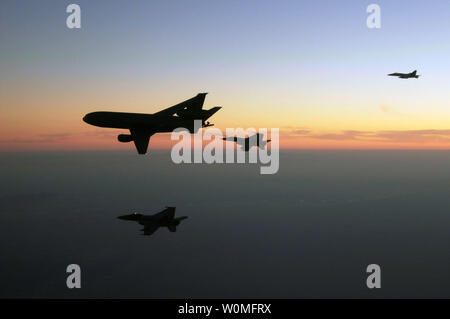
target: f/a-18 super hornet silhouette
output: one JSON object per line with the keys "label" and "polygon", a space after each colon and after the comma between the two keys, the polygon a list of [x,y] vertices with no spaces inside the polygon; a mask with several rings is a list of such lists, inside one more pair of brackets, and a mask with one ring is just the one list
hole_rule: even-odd
{"label": "f/a-18 super hornet silhouette", "polygon": [[256,146],[262,149],[264,149],[267,144],[272,141],[270,139],[263,142],[264,134],[257,133],[254,135],[246,138],[232,137],[227,137],[223,138],[223,140],[228,141],[233,141],[237,143],[237,144],[241,146],[241,148],[247,152],[254,146]]}
{"label": "f/a-18 super hornet silhouette", "polygon": [[100,127],[124,129],[129,129],[131,134],[122,134],[118,135],[118,141],[125,143],[133,141],[139,154],[146,154],[150,138],[153,134],[158,133],[171,132],[177,128],[185,128],[191,133],[196,133],[194,125],[194,120],[202,120],[202,127],[214,126],[205,121],[222,108],[218,106],[208,110],[203,110],[204,99],[207,93],[199,93],[197,96],[153,114],[128,113],[116,112],[107,112],[103,111],[90,113],[84,116],[83,120],[89,124]]}
{"label": "f/a-18 super hornet silhouette", "polygon": [[387,75],[390,76],[396,76],[402,79],[416,78],[417,80],[420,76],[421,75],[417,75],[417,70],[414,71],[410,73],[392,73]]}
{"label": "f/a-18 super hornet silhouette", "polygon": [[183,219],[189,218],[186,216],[175,218],[175,211],[176,207],[168,207],[160,212],[156,214],[152,215],[143,215],[138,213],[134,213],[129,215],[123,215],[116,218],[123,220],[134,221],[145,227],[140,231],[143,231],[143,235],[151,236],[153,233],[161,227],[166,227],[172,232],[176,232],[176,227],[180,224]]}

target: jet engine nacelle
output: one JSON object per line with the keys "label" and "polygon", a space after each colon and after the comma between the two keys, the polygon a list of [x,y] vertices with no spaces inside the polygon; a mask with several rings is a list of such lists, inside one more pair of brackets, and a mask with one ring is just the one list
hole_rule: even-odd
{"label": "jet engine nacelle", "polygon": [[122,134],[118,135],[118,141],[124,143],[130,142],[133,141],[132,135],[130,134]]}

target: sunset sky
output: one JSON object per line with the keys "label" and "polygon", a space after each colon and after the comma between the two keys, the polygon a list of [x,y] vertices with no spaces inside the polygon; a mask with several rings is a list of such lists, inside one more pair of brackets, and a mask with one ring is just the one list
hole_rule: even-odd
{"label": "sunset sky", "polygon": [[[450,149],[450,91],[449,87],[450,55],[450,2],[446,0],[424,1],[239,1],[63,1],[59,0],[27,1],[1,0],[0,5],[0,108],[2,123],[0,127],[0,151],[49,150],[130,149],[130,145],[118,143],[116,137],[122,130],[97,128],[83,123],[82,118],[86,113],[102,110],[152,113],[203,92],[209,92],[205,102],[205,109],[218,105],[224,107],[210,119],[218,128],[279,128],[281,148],[309,149]],[[66,6],[74,2],[81,6],[82,28],[74,31],[66,27]],[[368,29],[366,7],[371,2],[381,5],[382,29]],[[168,134],[152,136],[149,149],[168,147],[170,138]],[[402,80],[386,76],[393,72],[410,72],[416,69],[423,76],[418,79]]]}

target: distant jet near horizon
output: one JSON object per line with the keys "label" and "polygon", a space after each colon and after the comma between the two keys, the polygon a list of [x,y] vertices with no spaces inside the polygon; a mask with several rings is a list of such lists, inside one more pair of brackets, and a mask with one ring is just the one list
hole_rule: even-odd
{"label": "distant jet near horizon", "polygon": [[134,213],[129,215],[125,215],[117,217],[118,219],[130,221],[134,221],[145,227],[140,231],[143,231],[143,235],[150,236],[155,232],[161,227],[167,227],[170,232],[176,232],[176,227],[180,224],[182,220],[189,218],[186,216],[175,218],[175,213],[176,207],[168,207],[160,212],[156,214],[152,215],[143,215],[138,213]]}
{"label": "distant jet near horizon", "polygon": [[410,73],[392,73],[387,75],[390,76],[396,76],[402,79],[416,78],[417,80],[420,76],[421,75],[417,75],[417,70],[414,71]]}
{"label": "distant jet near horizon", "polygon": [[241,148],[247,152],[249,151],[251,147],[256,146],[260,148],[264,149],[265,147],[271,140],[262,141],[263,137],[264,139],[264,134],[256,133],[256,134],[250,137],[245,138],[233,137],[227,137],[223,138],[223,140],[236,142],[237,144],[241,146]]}
{"label": "distant jet near horizon", "polygon": [[84,116],[83,121],[94,126],[109,128],[129,129],[131,134],[118,134],[118,141],[124,143],[133,141],[139,154],[146,154],[150,137],[154,134],[171,132],[177,128],[184,127],[191,133],[197,133],[194,130],[194,120],[202,120],[202,127],[208,127],[214,125],[205,121],[222,108],[217,106],[209,110],[203,110],[204,99],[207,93],[198,93],[195,97],[153,114],[113,112],[107,112],[103,111],[90,113]]}

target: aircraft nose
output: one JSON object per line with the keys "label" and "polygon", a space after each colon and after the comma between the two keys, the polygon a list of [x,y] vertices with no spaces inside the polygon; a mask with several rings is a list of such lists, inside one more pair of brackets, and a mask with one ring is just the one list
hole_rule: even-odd
{"label": "aircraft nose", "polygon": [[83,121],[87,123],[92,125],[94,121],[94,114],[92,113],[88,113],[90,114],[86,114],[83,118]]}
{"label": "aircraft nose", "polygon": [[84,116],[83,119],[84,122],[89,123],[89,114],[88,114]]}

